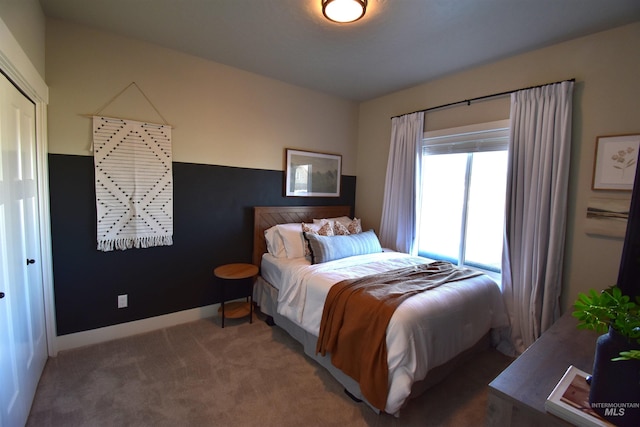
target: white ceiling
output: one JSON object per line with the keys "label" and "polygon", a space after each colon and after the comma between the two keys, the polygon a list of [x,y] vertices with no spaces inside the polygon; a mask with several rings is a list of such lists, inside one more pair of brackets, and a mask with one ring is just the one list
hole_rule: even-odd
{"label": "white ceiling", "polygon": [[324,19],[321,10],[321,0],[40,0],[46,16],[68,20],[154,43],[293,84],[353,100],[367,100],[455,72],[513,55],[640,20],[640,0],[369,0],[366,16],[353,24],[337,24]]}

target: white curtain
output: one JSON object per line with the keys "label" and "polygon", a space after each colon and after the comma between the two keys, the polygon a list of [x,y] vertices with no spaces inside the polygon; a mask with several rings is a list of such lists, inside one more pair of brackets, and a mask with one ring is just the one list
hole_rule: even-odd
{"label": "white curtain", "polygon": [[419,189],[418,182],[419,176],[420,150],[424,129],[424,112],[417,112],[393,118],[390,148],[388,161],[382,214],[380,230],[380,239],[383,246],[401,252],[413,254],[417,253],[417,248],[415,244],[417,224],[416,209],[419,198],[418,193]]}
{"label": "white curtain", "polygon": [[511,323],[511,341],[517,352],[522,352],[538,338],[559,317],[559,310],[565,237],[567,195],[570,155],[573,82],[568,81],[560,83],[516,92],[511,95],[510,136],[502,275],[503,292]]}

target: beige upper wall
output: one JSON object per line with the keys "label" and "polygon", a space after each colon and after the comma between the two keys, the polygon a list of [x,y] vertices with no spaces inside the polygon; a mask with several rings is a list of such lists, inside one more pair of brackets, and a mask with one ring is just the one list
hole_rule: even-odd
{"label": "beige upper wall", "polygon": [[172,127],[173,161],[275,170],[283,170],[285,148],[295,148],[343,155],[343,174],[356,175],[356,164],[358,107],[356,103],[302,88],[148,43],[127,38],[54,19],[48,19],[46,43],[47,64],[46,79],[50,89],[49,120],[49,152],[58,154],[91,155],[91,120],[81,114],[91,114],[100,110],[132,81],[136,83],[153,104],[149,104],[141,93],[133,86],[102,110],[101,115],[163,123],[162,116]]}
{"label": "beige upper wall", "polygon": [[[570,182],[569,213],[562,304],[564,311],[575,299],[578,292],[583,292],[591,288],[602,289],[616,282],[622,248],[622,240],[587,235],[583,226],[588,199],[592,197],[630,197],[629,194],[591,190],[592,173],[596,136],[640,132],[640,79],[640,22],[611,30],[496,62],[363,103],[360,108],[356,204],[356,214],[362,217],[366,227],[379,228],[391,128],[391,117],[426,108],[480,96],[572,78],[576,79],[574,98],[573,139]],[[458,107],[425,114],[425,125],[428,130],[464,125],[509,117],[509,98],[504,99]]]}
{"label": "beige upper wall", "polygon": [[45,17],[38,0],[0,0],[0,17],[17,41],[41,77],[45,77]]}

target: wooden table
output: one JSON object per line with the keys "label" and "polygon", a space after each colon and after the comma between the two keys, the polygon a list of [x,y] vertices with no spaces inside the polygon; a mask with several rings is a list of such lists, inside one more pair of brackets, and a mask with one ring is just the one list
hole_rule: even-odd
{"label": "wooden table", "polygon": [[[220,279],[222,284],[221,287],[222,292],[221,305],[219,312],[221,312],[221,318],[222,328],[224,328],[225,317],[232,318],[240,318],[248,315],[251,324],[253,316],[253,303],[252,296],[253,290],[251,285],[247,296],[248,302],[233,302],[225,304],[225,288],[228,284],[240,281],[252,280],[258,273],[258,267],[252,264],[240,263],[233,263],[220,266],[214,269],[214,275]],[[225,309],[225,305],[229,306]]]}
{"label": "wooden table", "polygon": [[546,399],[571,364],[589,374],[592,370],[596,342],[598,334],[592,331],[577,329],[577,320],[568,313],[563,316],[517,359],[489,384],[487,426],[516,426],[520,427],[533,426],[569,426],[572,425],[555,416],[546,412],[544,405]]}

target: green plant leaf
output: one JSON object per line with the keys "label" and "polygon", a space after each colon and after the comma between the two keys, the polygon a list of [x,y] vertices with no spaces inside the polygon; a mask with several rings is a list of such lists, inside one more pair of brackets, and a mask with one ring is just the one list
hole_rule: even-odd
{"label": "green plant leaf", "polygon": [[[591,289],[586,293],[579,293],[578,298],[574,304],[574,309],[572,316],[579,320],[578,328],[583,329],[589,329],[603,333],[607,331],[610,326],[626,337],[633,340],[640,340],[640,314],[639,305],[634,302],[617,287],[613,286],[599,293],[595,290]],[[636,299],[640,302],[640,297]]]}
{"label": "green plant leaf", "polygon": [[619,357],[613,358],[612,361],[616,361],[635,360],[640,360],[640,350],[631,350],[627,351],[624,351],[619,353]]}

